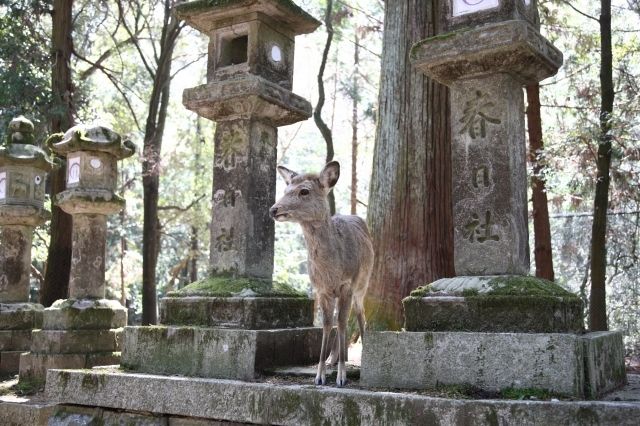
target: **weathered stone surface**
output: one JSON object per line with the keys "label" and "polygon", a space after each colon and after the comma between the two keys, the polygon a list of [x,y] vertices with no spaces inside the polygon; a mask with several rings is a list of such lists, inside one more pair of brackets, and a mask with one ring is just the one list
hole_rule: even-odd
{"label": "weathered stone surface", "polygon": [[57,154],[63,156],[68,157],[73,154],[81,151],[88,152],[106,153],[112,157],[112,161],[126,158],[131,156],[135,153],[136,149],[135,145],[129,140],[125,140],[118,134],[111,129],[103,126],[88,124],[77,124],[67,130],[64,134],[60,133],[52,135],[48,138],[46,142],[50,149]]}
{"label": "weathered stone surface", "polygon": [[49,417],[53,415],[56,406],[52,403],[26,403],[22,401],[7,400],[6,397],[0,397],[0,423],[4,426],[44,426],[48,425]]}
{"label": "weathered stone surface", "polygon": [[586,387],[585,396],[588,398],[595,398],[620,387],[626,383],[625,362],[625,351],[621,332],[592,332],[580,337],[584,345],[586,377]]}
{"label": "weathered stone surface", "polygon": [[506,0],[501,1],[497,0],[453,0],[442,3],[440,11],[445,32],[493,23],[511,20],[522,20],[537,28],[539,27],[539,20],[536,0]]}
{"label": "weathered stone surface", "polygon": [[0,351],[28,351],[30,346],[31,336],[31,330],[0,330]]}
{"label": "weathered stone surface", "polygon": [[120,352],[61,354],[30,353],[22,353],[20,359],[20,366],[19,370],[20,380],[34,380],[45,381],[48,369],[85,369],[97,366],[112,365],[118,365],[120,362]]}
{"label": "weathered stone surface", "polygon": [[[620,376],[616,362],[603,361],[600,365],[593,366],[585,361],[588,356],[582,335],[565,334],[479,333],[443,332],[369,332],[363,348],[361,378],[361,383],[368,386],[420,389],[434,388],[438,385],[472,385],[484,390],[495,391],[508,388],[536,388],[577,397],[587,396],[589,386],[600,387],[595,393],[605,389],[604,382],[612,386],[622,386],[625,382],[624,376]],[[610,335],[606,339],[611,343],[615,342],[617,333],[606,332]],[[595,374],[601,377],[597,384],[589,377]]]}
{"label": "weathered stone surface", "polygon": [[31,247],[33,230],[33,226],[15,225],[4,225],[0,227],[0,302],[4,303],[29,302],[29,282],[31,262]]}
{"label": "weathered stone surface", "polygon": [[472,385],[482,389],[496,391],[507,388],[537,388],[580,397],[584,392],[584,369],[582,344],[575,335],[547,334],[433,332],[369,332],[363,347],[361,377],[361,382],[367,386],[403,388],[434,388],[438,385],[450,385],[459,384]]}
{"label": "weathered stone surface", "polygon": [[411,50],[411,60],[415,67],[430,77],[446,85],[450,85],[463,79],[484,77],[502,73],[510,74],[521,86],[538,82],[555,74],[563,62],[563,55],[531,25],[523,21],[514,20],[492,24],[471,29],[439,35],[416,43]]}
{"label": "weathered stone surface", "polygon": [[42,324],[43,312],[44,308],[41,304],[27,303],[20,303],[4,304],[0,303],[0,330],[30,330],[34,328],[40,328]]}
{"label": "weathered stone surface", "polygon": [[127,311],[118,301],[105,299],[97,300],[82,300],[66,299],[56,301],[52,306],[44,310],[43,321],[43,329],[48,330],[104,330],[120,328],[126,326],[127,322]]}
{"label": "weathered stone surface", "polygon": [[216,125],[213,182],[213,191],[210,256],[210,268],[214,274],[232,273],[271,279],[273,271],[274,241],[274,222],[269,216],[269,209],[275,197],[277,129],[258,121],[248,120],[222,121]]}
{"label": "weathered stone surface", "polygon": [[18,373],[21,354],[25,351],[19,350],[17,351],[6,351],[0,352],[0,374],[14,374]]}
{"label": "weathered stone surface", "polygon": [[65,426],[88,425],[124,425],[147,426],[166,426],[169,424],[167,418],[163,416],[148,415],[140,413],[129,413],[106,410],[106,411],[99,408],[61,406],[56,408],[54,413],[48,421],[48,426]]}
{"label": "weathered stone surface", "polygon": [[36,227],[47,221],[50,217],[50,212],[38,207],[31,205],[0,204],[0,225],[16,225]]}
{"label": "weathered stone surface", "polygon": [[489,424],[512,425],[583,425],[588,424],[626,426],[636,425],[640,412],[640,404],[626,403],[475,400],[456,400],[411,394],[293,385],[274,385],[221,380],[119,373],[51,370],[47,378],[46,393],[59,403],[94,406],[131,411],[261,424],[302,425],[349,425],[353,424],[374,425],[484,425]]}
{"label": "weathered stone surface", "polygon": [[313,326],[313,300],[305,298],[237,297],[167,297],[160,300],[160,320],[163,325],[180,325],[203,326],[250,329],[270,329]]}
{"label": "weathered stone surface", "polygon": [[72,254],[69,284],[69,298],[76,299],[104,299],[105,293],[104,277],[105,273],[106,227],[106,216],[102,214],[74,214],[73,218],[72,241]]}
{"label": "weathered stone surface", "polygon": [[120,351],[120,340],[123,329],[114,329],[110,330],[34,330],[32,334],[31,353],[50,353],[63,354],[84,353],[107,352],[115,352]]}
{"label": "weathered stone surface", "polygon": [[110,190],[100,189],[87,189],[71,188],[57,194],[54,199],[55,204],[67,213],[72,215],[79,214],[95,214],[108,215],[116,213],[122,210],[125,205],[125,200]]}
{"label": "weathered stone surface", "polygon": [[186,89],[183,93],[183,106],[203,117],[216,121],[229,120],[244,120],[257,119],[273,126],[281,126],[291,124],[308,119],[312,111],[310,103],[306,100],[283,87],[258,76],[252,75],[246,75],[232,80],[215,81],[193,88]]}
{"label": "weathered stone surface", "polygon": [[266,368],[287,365],[302,365],[316,363],[319,355],[322,332],[320,328],[307,328],[272,330],[235,330],[189,327],[125,327],[124,332],[122,362],[123,367],[140,372],[252,380],[255,376],[256,372]]}

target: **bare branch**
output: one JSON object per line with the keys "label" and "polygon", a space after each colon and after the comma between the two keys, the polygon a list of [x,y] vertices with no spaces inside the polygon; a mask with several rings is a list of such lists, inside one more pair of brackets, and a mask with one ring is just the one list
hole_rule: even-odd
{"label": "bare branch", "polygon": [[576,12],[585,17],[589,19],[591,19],[599,23],[600,21],[599,19],[592,16],[586,13],[581,11],[571,4],[569,1],[565,0],[561,0],[561,2],[567,5]]}

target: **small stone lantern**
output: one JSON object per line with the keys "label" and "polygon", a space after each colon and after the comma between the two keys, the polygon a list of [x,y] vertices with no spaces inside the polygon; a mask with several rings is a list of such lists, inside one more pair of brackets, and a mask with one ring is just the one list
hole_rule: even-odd
{"label": "small stone lantern", "polygon": [[20,378],[44,379],[48,368],[88,368],[98,365],[118,364],[119,358],[121,328],[126,325],[126,310],[118,301],[105,299],[105,260],[107,215],[116,213],[124,207],[125,201],[115,193],[117,181],[117,161],[130,156],[135,152],[135,146],[110,129],[102,126],[76,125],[63,134],[52,135],[47,142],[51,150],[67,160],[66,190],[55,196],[55,203],[73,217],[71,266],[68,299],[57,301],[44,311],[42,330],[33,331],[31,352],[23,355],[20,364]]}
{"label": "small stone lantern", "polygon": [[58,167],[42,149],[34,145],[33,124],[21,115],[10,122],[6,144],[0,148],[0,349],[0,373],[13,373],[18,372],[19,354],[29,348],[31,333],[31,329],[39,326],[42,320],[42,305],[29,303],[32,235],[35,227],[44,223],[51,214],[44,209],[44,190],[47,173]]}

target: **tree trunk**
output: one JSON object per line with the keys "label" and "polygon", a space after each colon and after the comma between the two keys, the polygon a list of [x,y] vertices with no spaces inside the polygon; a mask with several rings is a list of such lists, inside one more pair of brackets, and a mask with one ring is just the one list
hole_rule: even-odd
{"label": "tree trunk", "polygon": [[[327,37],[317,78],[319,97],[313,113],[314,122],[320,131],[326,143],[326,155],[325,162],[327,163],[333,160],[334,154],[332,135],[331,131],[323,120],[321,115],[325,100],[325,94],[323,77],[332,41],[333,35],[332,16],[333,0],[328,0],[327,3],[325,17],[325,25],[327,33]],[[335,198],[332,190],[329,194],[328,197],[331,215],[335,214]]]}
{"label": "tree trunk", "polygon": [[[72,30],[72,0],[55,0],[53,4],[52,23],[53,62],[52,67],[52,97],[53,101],[51,119],[51,132],[58,132],[65,131],[74,124],[73,91],[72,75],[70,66],[71,56],[73,51]],[[53,205],[50,227],[50,241],[44,282],[40,290],[40,303],[47,307],[57,300],[66,298],[68,294],[69,275],[71,266],[72,224],[72,217],[59,208]],[[62,167],[57,171],[52,171],[50,177],[50,187],[52,196],[64,190],[66,181],[66,168]]]}
{"label": "tree trunk", "polygon": [[543,278],[554,282],[554,275],[548,205],[545,183],[544,179],[541,175],[542,167],[537,158],[543,148],[543,144],[539,93],[540,87],[537,83],[527,87],[527,113],[529,140],[529,160],[532,166],[531,186],[532,190],[532,205],[534,232],[534,251],[536,271],[536,277]]}
{"label": "tree trunk", "polygon": [[142,300],[142,325],[157,324],[157,306],[156,273],[157,260],[160,246],[160,226],[158,218],[159,178],[159,168],[162,140],[169,101],[170,90],[172,57],[177,37],[182,27],[179,22],[171,13],[171,1],[165,0],[165,21],[160,42],[160,52],[157,69],[155,73],[145,130],[143,163],[142,167],[143,173],[144,214],[143,235],[143,277]]}
{"label": "tree trunk", "polygon": [[596,190],[594,202],[594,213],[592,229],[591,254],[591,285],[589,319],[589,328],[593,331],[603,331],[608,329],[606,310],[606,237],[609,183],[610,179],[609,174],[612,142],[611,133],[611,122],[614,98],[614,89],[612,73],[611,18],[611,0],[601,0],[600,30],[601,42],[601,66],[600,70],[601,96],[600,128],[599,143],[597,154],[597,169]]}
{"label": "tree trunk", "polygon": [[197,257],[198,251],[198,230],[196,226],[191,226],[191,259],[189,269],[190,267],[189,276],[189,281],[190,283],[194,282],[198,280],[197,262],[198,256]]}
{"label": "tree trunk", "polygon": [[401,328],[403,315],[401,300],[416,287],[453,274],[453,234],[449,97],[447,88],[430,80],[410,66],[409,55],[412,44],[437,33],[439,12],[438,1],[406,0],[388,0],[386,4],[379,103],[379,116],[374,153],[374,159],[368,208],[368,221],[373,238],[376,257],[373,273],[365,303],[368,323],[371,329],[397,329]]}
{"label": "tree trunk", "polygon": [[351,197],[350,201],[351,207],[351,214],[357,214],[357,167],[358,145],[358,103],[359,99],[358,82],[359,48],[359,41],[356,27],[354,38],[354,65],[352,87],[352,147],[351,170]]}

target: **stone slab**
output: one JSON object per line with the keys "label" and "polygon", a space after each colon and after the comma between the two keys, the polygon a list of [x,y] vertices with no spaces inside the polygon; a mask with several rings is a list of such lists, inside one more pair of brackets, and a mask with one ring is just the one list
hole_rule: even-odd
{"label": "stone slab", "polygon": [[563,62],[563,54],[547,40],[532,26],[524,21],[512,20],[436,36],[416,43],[411,49],[411,61],[418,70],[446,85],[461,79],[473,78],[498,73],[508,73],[515,77],[523,85],[536,83],[555,74]]}
{"label": "stone slab", "polygon": [[203,377],[231,378],[249,380],[253,379],[259,371],[269,368],[287,365],[307,365],[318,361],[322,334],[321,328],[308,328],[269,330],[237,330],[190,327],[152,327],[125,327],[123,336],[122,366],[131,370],[149,373],[174,374]]}
{"label": "stone slab", "polygon": [[49,418],[53,415],[56,405],[52,403],[30,403],[24,399],[0,397],[0,423],[4,426],[48,426]]}
{"label": "stone slab", "polygon": [[91,368],[96,366],[115,365],[120,364],[120,352],[112,352],[81,354],[40,354],[28,352],[30,353],[23,353],[20,358],[20,368],[19,370],[20,380],[45,380],[47,370],[54,368],[74,369],[83,368]]}
{"label": "stone slab", "polygon": [[21,354],[25,351],[4,351],[0,353],[0,374],[4,375],[9,374],[15,374],[19,372],[19,367]]}
{"label": "stone slab", "polygon": [[160,323],[168,325],[183,325],[251,329],[272,329],[313,326],[313,300],[305,298],[239,297],[167,297],[160,300]]}
{"label": "stone slab", "polygon": [[407,297],[403,301],[406,331],[459,331],[492,332],[546,333],[578,333],[583,330],[582,305],[581,299],[544,296],[482,296],[468,297],[437,296],[433,297]]}
{"label": "stone slab", "polygon": [[42,328],[46,330],[107,330],[120,328],[126,326],[127,322],[127,310],[118,301],[105,299],[67,299],[55,301],[52,306],[44,310]]}
{"label": "stone slab", "polygon": [[31,337],[31,330],[0,330],[0,351],[28,351],[30,347]]}
{"label": "stone slab", "polygon": [[44,308],[41,304],[27,303],[15,303],[5,304],[3,302],[0,306],[0,330],[30,330],[34,328],[40,328],[42,324],[43,312]]}
{"label": "stone slab", "polygon": [[[435,388],[440,385],[470,385],[486,391],[498,391],[509,388],[534,388],[576,397],[588,396],[587,388],[593,386],[595,395],[602,391],[606,382],[612,387],[621,387],[625,381],[624,376],[614,375],[611,371],[617,372],[605,355],[599,355],[603,365],[585,363],[585,344],[594,338],[589,334],[584,336],[569,334],[481,333],[446,332],[369,332],[363,346],[361,377],[361,383],[366,386],[411,389],[424,389]],[[619,333],[609,332],[597,338],[607,340],[614,346],[621,337]],[[594,380],[589,378],[595,375],[608,375],[606,379]]]}
{"label": "stone slab", "polygon": [[278,385],[227,380],[177,377],[115,372],[49,370],[45,392],[57,403],[99,407],[110,409],[246,423],[292,425],[378,425],[560,425],[636,425],[640,414],[640,403],[515,401],[497,400],[457,400],[391,392],[378,392],[346,388],[318,387],[307,385]]}
{"label": "stone slab", "polygon": [[586,378],[586,387],[585,396],[589,398],[596,398],[606,393],[616,389],[626,382],[625,363],[625,350],[623,340],[622,333],[618,332],[592,332],[581,337],[584,347]]}
{"label": "stone slab", "polygon": [[120,340],[123,329],[115,329],[111,330],[33,330],[32,337],[31,352],[36,353],[63,354],[84,353],[107,352],[116,352],[120,351]]}

